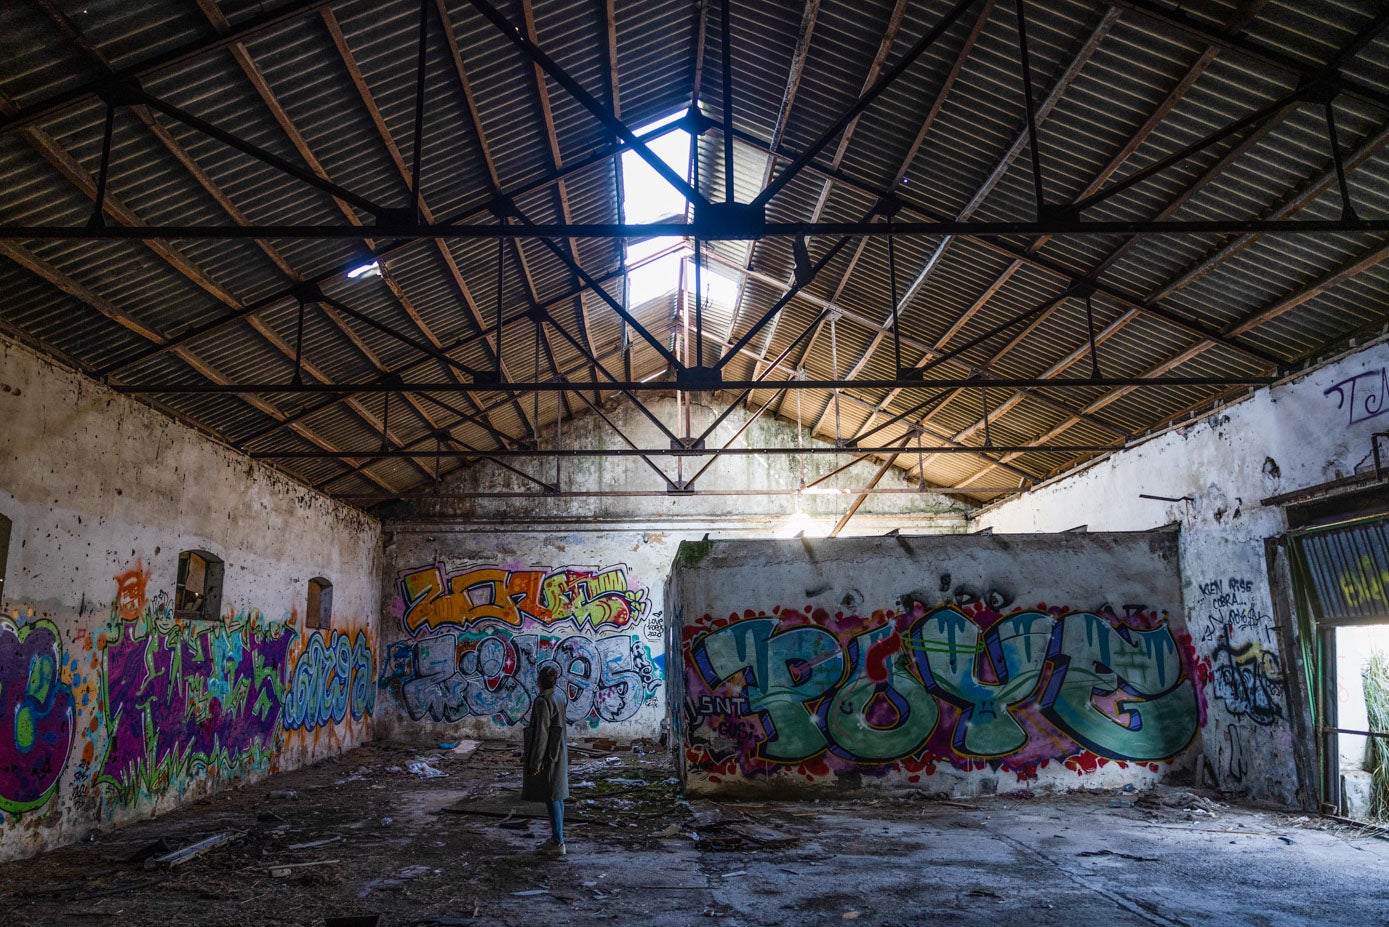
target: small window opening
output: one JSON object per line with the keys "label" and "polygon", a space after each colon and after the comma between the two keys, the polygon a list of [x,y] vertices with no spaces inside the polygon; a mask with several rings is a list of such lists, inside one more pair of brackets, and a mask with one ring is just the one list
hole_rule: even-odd
{"label": "small window opening", "polygon": [[332,585],[330,581],[321,577],[315,577],[308,580],[308,601],[305,619],[305,628],[331,628],[332,594]]}
{"label": "small window opening", "polygon": [[10,518],[0,514],[0,603],[4,602],[4,586],[7,573],[8,553],[12,529],[12,522]]}
{"label": "small window opening", "polygon": [[193,550],[181,552],[179,556],[178,578],[175,596],[175,617],[186,619],[217,620],[220,616],[224,565],[221,559],[206,551]]}

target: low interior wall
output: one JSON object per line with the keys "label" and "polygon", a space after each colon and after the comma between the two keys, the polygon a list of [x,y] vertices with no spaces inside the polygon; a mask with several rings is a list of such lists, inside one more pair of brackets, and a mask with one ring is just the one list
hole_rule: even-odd
{"label": "low interior wall", "polygon": [[1204,716],[1191,640],[1184,627],[1176,531],[1138,533],[995,536],[987,535],[688,542],[680,546],[667,588],[667,606],[680,654],[677,728],[686,787],[693,792],[789,794],[795,791],[864,786],[913,788],[964,795],[1038,787],[1058,788],[1152,782],[1188,767]]}

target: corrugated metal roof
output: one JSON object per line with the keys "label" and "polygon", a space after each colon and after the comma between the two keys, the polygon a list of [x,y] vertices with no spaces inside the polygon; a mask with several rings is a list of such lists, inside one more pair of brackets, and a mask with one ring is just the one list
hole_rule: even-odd
{"label": "corrugated metal roof", "polygon": [[[925,456],[924,479],[936,485],[998,486],[1053,473],[1086,457],[1040,449],[1002,458],[983,448],[983,390],[847,386],[795,395],[771,385],[795,377],[891,380],[898,371],[953,351],[928,376],[1088,377],[1090,324],[1073,284],[1097,284],[1090,308],[1103,374],[1208,377],[1267,375],[1389,317],[1389,248],[1382,234],[1310,235],[897,236],[898,343],[893,330],[886,239],[853,237],[798,294],[796,253],[789,238],[707,243],[718,273],[740,276],[736,303],[715,299],[703,308],[708,363],[781,307],[724,367],[725,379],[768,378],[746,401],[814,429],[818,439],[852,438],[935,397],[937,401],[872,435],[872,444],[891,444],[922,424],[926,443],[960,441],[976,451]],[[89,219],[102,162],[104,103],[90,91],[101,67],[65,35],[74,28],[107,63],[171,104],[368,202],[349,202],[160,112],[118,108],[104,213],[107,225],[371,225],[370,208],[407,208],[415,147],[417,4],[402,0],[346,0],[296,12],[292,3],[219,0],[212,20],[196,4],[93,0],[53,21],[40,5],[0,8],[0,223],[80,226]],[[468,382],[430,353],[441,349],[465,369],[496,370],[498,341],[506,380],[541,378],[561,377],[606,402],[617,396],[588,355],[619,379],[670,378],[667,360],[576,275],[571,259],[626,306],[619,241],[581,237],[504,244],[501,307],[507,322],[497,334],[497,245],[486,239],[399,242],[387,238],[114,241],[0,240],[0,321],[118,385],[290,383],[299,346],[297,283],[312,282],[352,312],[314,305],[303,313],[303,380],[364,386],[389,373],[412,383]],[[1342,212],[1322,105],[1301,100],[1127,188],[1135,173],[1280,99],[1335,64],[1345,78],[1333,105],[1354,209],[1365,219],[1389,216],[1389,37],[1362,3],[1271,0],[1244,22],[1238,4],[1050,0],[1025,7],[1046,203],[1106,194],[1083,214],[1088,220],[1338,218]],[[767,204],[769,222],[862,222],[894,196],[902,219],[1032,220],[1037,213],[1014,6],[978,0]],[[440,0],[430,6],[421,161],[422,210],[430,219],[490,223],[499,190],[533,223],[618,221],[618,138],[550,75],[541,74],[470,2]],[[748,203],[948,11],[946,3],[756,0],[731,9],[735,199]],[[683,2],[576,4],[555,0],[499,0],[497,7],[596,99],[636,127],[694,104],[715,123],[697,143],[699,190],[714,202],[725,198],[721,6]],[[150,400],[248,451],[347,454],[281,462],[306,482],[339,493],[400,493],[432,482],[433,461],[351,459],[379,445],[384,396],[160,392]],[[1220,386],[989,389],[989,436],[996,445],[1111,446],[1231,392]],[[573,392],[530,397],[499,388],[470,395],[392,397],[391,436],[405,446],[432,448],[437,427],[482,450],[552,434],[556,418],[589,414]],[[628,310],[666,350],[693,354],[692,305],[673,290]],[[347,281],[342,274],[380,252],[383,275]],[[283,21],[213,45],[220,31],[247,28],[281,12]],[[839,240],[816,235],[805,248],[815,262]],[[193,331],[203,333],[149,358],[146,353]],[[533,303],[549,311],[537,346]]]}

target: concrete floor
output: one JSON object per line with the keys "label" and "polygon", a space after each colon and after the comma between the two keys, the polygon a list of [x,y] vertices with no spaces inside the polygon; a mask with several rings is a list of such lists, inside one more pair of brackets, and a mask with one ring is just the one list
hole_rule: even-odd
{"label": "concrete floor", "polygon": [[[722,925],[829,924],[1080,925],[1383,925],[1389,922],[1389,839],[1319,819],[1231,806],[1187,789],[994,797],[954,803],[906,796],[777,803],[682,802],[662,757],[574,751],[567,859],[541,862],[527,852],[546,834],[537,807],[514,802],[516,753],[506,744],[485,744],[471,757],[377,745],[213,799],[34,859],[0,865],[0,924],[317,925],[329,917],[381,914],[381,924],[614,924]],[[174,869],[123,860],[160,838],[175,849],[222,832],[240,836]],[[447,776],[423,780],[404,767],[422,756]]]}

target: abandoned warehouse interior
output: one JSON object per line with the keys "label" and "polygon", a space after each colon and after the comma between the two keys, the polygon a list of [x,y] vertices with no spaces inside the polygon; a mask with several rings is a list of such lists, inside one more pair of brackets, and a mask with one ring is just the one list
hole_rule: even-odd
{"label": "abandoned warehouse interior", "polygon": [[[1149,925],[1383,923],[1389,895],[1389,6],[1349,0],[88,0],[11,0],[0,5],[0,395],[9,448],[0,458],[0,912],[3,923],[320,924],[925,922]],[[557,668],[571,746],[570,855],[537,861],[544,811],[519,799],[521,744],[544,667]]]}

